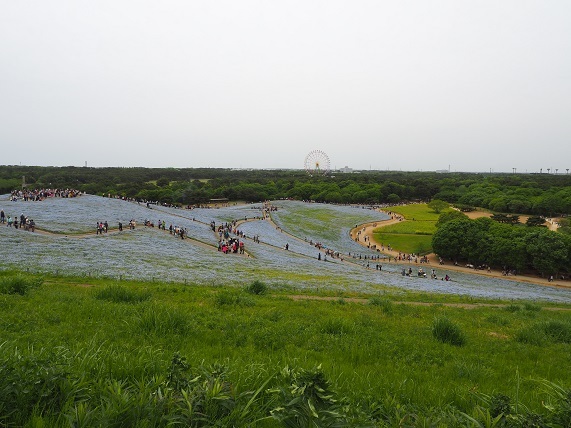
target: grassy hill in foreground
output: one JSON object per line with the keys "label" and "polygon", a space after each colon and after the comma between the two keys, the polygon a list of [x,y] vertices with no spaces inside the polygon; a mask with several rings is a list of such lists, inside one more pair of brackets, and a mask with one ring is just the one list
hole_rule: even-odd
{"label": "grassy hill in foreground", "polygon": [[401,302],[404,295],[296,296],[294,292],[268,290],[264,283],[254,282],[248,288],[190,286],[171,284],[61,278],[37,278],[5,272],[0,273],[0,363],[0,424],[10,426],[161,426],[172,424],[201,426],[373,426],[486,426],[484,420],[496,416],[513,426],[570,426],[571,413],[568,369],[571,357],[570,306],[541,307],[531,303],[484,305],[419,304],[419,295],[410,302]]}

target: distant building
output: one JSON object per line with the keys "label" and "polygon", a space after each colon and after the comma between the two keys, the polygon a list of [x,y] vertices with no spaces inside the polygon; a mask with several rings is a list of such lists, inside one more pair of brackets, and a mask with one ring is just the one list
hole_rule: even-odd
{"label": "distant building", "polygon": [[343,167],[345,168],[341,168],[340,167],[339,172],[344,173],[353,173],[354,170],[353,169],[348,167],[348,166]]}
{"label": "distant building", "polygon": [[439,173],[447,173],[451,172],[447,169],[442,169],[444,170],[437,170],[434,172]]}

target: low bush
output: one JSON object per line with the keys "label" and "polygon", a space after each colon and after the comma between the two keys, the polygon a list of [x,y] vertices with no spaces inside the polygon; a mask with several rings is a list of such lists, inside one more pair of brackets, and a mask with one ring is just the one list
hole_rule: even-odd
{"label": "low bush", "polygon": [[504,307],[504,309],[508,312],[512,312],[512,313],[520,311],[522,309],[521,306],[513,304],[511,304]]}
{"label": "low bush", "polygon": [[432,327],[432,333],[435,338],[441,342],[450,344],[456,346],[462,346],[466,343],[466,339],[465,335],[457,324],[454,323],[445,317],[439,317],[434,320]]}
{"label": "low bush", "polygon": [[521,329],[516,335],[516,340],[521,343],[532,344],[532,345],[541,346],[547,341],[554,343],[571,343],[571,324],[558,321],[549,321],[545,323],[538,323],[526,328]]}
{"label": "low bush", "polygon": [[518,331],[515,336],[517,342],[539,346],[543,345],[546,339],[544,331],[537,325],[532,326],[524,328]]}
{"label": "low bush", "polygon": [[248,293],[257,295],[261,295],[266,294],[268,288],[267,285],[262,282],[258,280],[255,280],[249,285],[245,287],[245,289]]}
{"label": "low bush", "polygon": [[[39,408],[44,409],[44,411],[56,413],[60,411],[66,397],[64,389],[67,375],[58,355],[49,353],[43,350],[36,352],[24,353],[16,348],[11,355],[3,352],[0,360],[0,416],[0,426],[24,426],[24,422]],[[5,421],[12,422],[5,425]]]}
{"label": "low bush", "polygon": [[542,326],[546,336],[553,342],[558,343],[571,343],[571,324],[558,321],[549,321]]}
{"label": "low bush", "polygon": [[506,395],[502,394],[496,394],[491,397],[490,404],[490,411],[491,415],[495,418],[501,415],[506,416],[510,414],[511,410],[510,397]]}
{"label": "low bush", "polygon": [[541,306],[535,304],[529,303],[525,303],[524,306],[524,310],[529,311],[535,312],[539,312],[541,310]]}
{"label": "low bush", "polygon": [[10,277],[0,279],[0,294],[14,294],[25,295],[32,289],[37,288],[42,285],[43,279],[41,278],[29,277],[21,275]]}
{"label": "low bush", "polygon": [[288,427],[347,426],[353,426],[347,415],[347,407],[343,407],[343,398],[339,399],[332,389],[329,381],[321,369],[321,365],[308,370],[284,368],[278,376],[279,385],[271,390],[277,401],[276,407],[269,413],[284,426]]}
{"label": "low bush", "polygon": [[392,301],[388,299],[375,296],[369,299],[369,304],[372,305],[377,306],[380,308],[383,313],[390,314],[393,312],[393,303]]}

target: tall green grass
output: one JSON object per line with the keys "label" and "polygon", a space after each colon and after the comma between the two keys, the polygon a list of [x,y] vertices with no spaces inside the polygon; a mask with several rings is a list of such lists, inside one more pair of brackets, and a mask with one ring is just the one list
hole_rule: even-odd
{"label": "tall green grass", "polygon": [[150,291],[132,290],[120,285],[114,284],[115,285],[110,285],[100,289],[96,290],[95,295],[96,298],[102,300],[119,303],[139,303],[150,299],[151,295]]}
{"label": "tall green grass", "polygon": [[[418,306],[406,303],[406,295],[336,295],[337,300],[293,300],[288,294],[300,294],[294,289],[252,295],[237,287],[177,287],[163,283],[141,284],[135,282],[120,284],[128,291],[152,294],[152,299],[124,305],[122,298],[94,298],[95,290],[52,278],[48,284],[25,296],[3,294],[0,299],[0,426],[23,426],[281,426],[477,426],[502,414],[506,423],[541,420],[549,427],[567,420],[565,395],[568,390],[569,312],[528,309],[523,303],[516,312],[487,306],[468,310],[443,304]],[[525,331],[539,332],[539,343],[519,339]],[[449,346],[440,342],[454,343],[454,327],[459,328],[464,346]],[[98,290],[116,285],[111,281],[97,280]],[[356,303],[348,297],[363,297],[366,303]]]}

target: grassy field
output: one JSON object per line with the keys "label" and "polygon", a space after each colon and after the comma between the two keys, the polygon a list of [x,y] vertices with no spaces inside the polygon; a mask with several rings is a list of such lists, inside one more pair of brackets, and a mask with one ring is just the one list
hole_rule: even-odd
{"label": "grassy field", "polygon": [[[390,210],[403,216],[408,220],[421,221],[436,222],[441,214],[435,212],[429,208],[428,208],[426,204],[411,204],[408,205],[393,207],[392,206]],[[441,212],[445,212],[448,210],[444,210]],[[447,209],[450,210],[451,208]]]}
{"label": "grassy field", "polygon": [[177,285],[157,282],[117,282],[103,279],[41,278],[6,272],[0,273],[0,426],[166,426],[176,424],[195,426],[405,426],[484,426],[486,418],[510,411],[509,421],[571,421],[571,410],[557,393],[568,393],[571,356],[570,306],[559,305],[564,311],[523,302],[474,307],[436,303],[448,300],[439,296],[341,294],[294,297],[299,293],[293,289],[270,290],[258,280],[246,287]]}
{"label": "grassy field", "polygon": [[374,239],[378,242],[382,243],[386,246],[390,244],[393,249],[407,253],[412,253],[424,255],[432,252],[431,242],[432,236],[436,230],[436,222],[440,214],[433,211],[424,204],[412,204],[403,206],[391,207],[391,211],[402,215],[406,221],[384,227],[380,227],[374,231]]}

